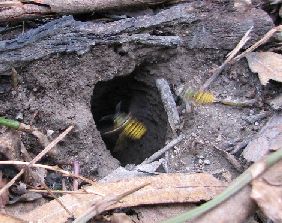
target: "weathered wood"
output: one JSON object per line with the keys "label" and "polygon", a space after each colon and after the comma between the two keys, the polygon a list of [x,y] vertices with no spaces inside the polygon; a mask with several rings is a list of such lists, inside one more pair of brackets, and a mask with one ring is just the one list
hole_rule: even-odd
{"label": "weathered wood", "polygon": [[[82,1],[74,0],[55,0],[57,1],[49,0],[43,0],[19,1],[15,0],[8,4],[0,1],[0,6],[4,7],[4,10],[0,11],[0,22],[24,20],[35,18],[41,18],[46,16],[59,14],[61,15],[83,13],[96,12],[110,10],[117,10],[126,8],[139,7],[147,7],[152,5],[156,5],[167,2],[169,2],[172,0],[137,0],[139,1],[131,0],[106,0],[108,1],[100,0],[86,0]],[[14,6],[12,7],[6,7],[8,6]]]}
{"label": "weathered wood", "polygon": [[[194,2],[177,5],[153,15],[140,16],[136,18],[128,18],[117,21],[106,23],[99,23],[75,21],[72,16],[63,17],[52,21],[18,36],[17,38],[10,40],[0,41],[0,73],[22,65],[27,62],[47,57],[53,54],[65,52],[76,52],[79,54],[85,54],[93,46],[101,44],[130,43],[137,44],[142,44],[159,47],[175,47],[181,45],[184,47],[192,49],[223,49],[229,50],[234,48],[241,38],[250,27],[255,26],[250,44],[272,27],[272,21],[260,10],[253,10],[243,16],[239,13],[235,12],[230,13],[219,16],[220,12],[216,11],[208,13],[206,11],[210,10],[208,3],[200,2]],[[185,34],[173,33],[175,35],[152,35],[150,30],[158,28],[173,26],[177,24],[185,26],[190,25],[191,32]]]}

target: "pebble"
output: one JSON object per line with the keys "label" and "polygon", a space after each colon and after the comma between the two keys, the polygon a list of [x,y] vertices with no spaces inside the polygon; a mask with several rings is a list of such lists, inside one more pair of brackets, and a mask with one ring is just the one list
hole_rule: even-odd
{"label": "pebble", "polygon": [[206,165],[210,165],[211,164],[210,160],[205,160],[202,162]]}
{"label": "pebble", "polygon": [[200,155],[197,155],[197,158],[200,159],[204,159],[204,156]]}
{"label": "pebble", "polygon": [[22,121],[23,119],[23,112],[22,114],[21,112],[16,115],[16,120]]}
{"label": "pebble", "polygon": [[257,126],[259,125],[259,122],[255,122],[254,125]]}
{"label": "pebble", "polygon": [[47,137],[53,136],[51,135],[55,132],[52,130],[47,130]]}
{"label": "pebble", "polygon": [[203,160],[201,159],[199,159],[198,163],[201,164],[203,164]]}

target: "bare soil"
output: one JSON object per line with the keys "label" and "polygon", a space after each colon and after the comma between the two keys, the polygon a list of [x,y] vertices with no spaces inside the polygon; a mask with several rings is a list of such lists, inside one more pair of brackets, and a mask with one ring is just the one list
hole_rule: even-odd
{"label": "bare soil", "polygon": [[[255,41],[273,26],[272,20],[263,10],[254,8],[242,14],[233,9],[230,4],[216,2],[197,7],[188,5],[189,10],[196,10],[201,19],[191,23],[172,22],[137,31],[157,35],[173,35],[182,37],[183,44],[175,48],[154,46],[132,43],[101,45],[93,46],[90,51],[82,55],[74,53],[63,53],[36,60],[17,68],[19,75],[19,85],[17,89],[12,89],[9,76],[1,76],[0,85],[0,114],[14,119],[19,113],[23,113],[23,122],[30,123],[44,131],[53,130],[54,137],[71,124],[75,124],[75,130],[59,144],[59,154],[55,157],[48,157],[44,160],[50,163],[70,163],[74,160],[81,162],[82,174],[95,178],[102,178],[121,165],[140,163],[154,152],[160,149],[173,137],[169,128],[165,111],[155,84],[156,78],[165,78],[169,83],[174,93],[182,84],[191,89],[198,89],[209,76],[209,71],[224,61],[226,55],[234,48],[250,25],[254,25],[254,33],[249,44]],[[194,107],[192,112],[187,111],[184,104],[175,96],[183,126],[180,131],[187,137],[166,155],[169,172],[210,172],[218,176],[230,172],[234,178],[238,173],[234,167],[214,146],[227,151],[235,148],[251,139],[261,128],[273,112],[266,102],[282,91],[279,84],[273,82],[262,88],[256,74],[251,73],[244,59],[225,70],[209,88],[219,98],[245,99],[258,98],[258,103],[251,107],[238,107],[215,104]],[[147,126],[148,132],[142,140],[125,142],[123,149],[117,153],[113,152],[116,138],[109,138],[102,136],[100,130],[104,128],[100,121],[104,115],[114,114],[116,105],[122,100],[122,111],[129,112]],[[36,154],[42,149],[36,140],[29,135],[21,135],[30,152]],[[248,120],[263,111],[269,111],[269,116],[253,121]],[[242,148],[235,154],[239,159]]]}

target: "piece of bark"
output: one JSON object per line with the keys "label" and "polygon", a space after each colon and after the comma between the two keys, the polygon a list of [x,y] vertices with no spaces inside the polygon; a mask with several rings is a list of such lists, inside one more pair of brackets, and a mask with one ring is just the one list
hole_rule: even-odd
{"label": "piece of bark", "polygon": [[270,151],[273,150],[277,150],[281,146],[282,140],[282,116],[280,115],[274,115],[261,130],[257,135],[247,146],[244,150],[243,153],[244,158],[249,161],[253,161],[254,162],[260,159]]}
{"label": "piece of bark", "polygon": [[[41,18],[52,15],[61,15],[72,14],[85,13],[106,11],[113,10],[118,10],[127,8],[136,8],[140,7],[145,8],[151,6],[158,5],[166,2],[170,2],[170,0],[141,0],[137,1],[127,0],[110,0],[106,1],[102,0],[86,0],[82,1],[72,0],[59,0],[55,1],[45,0],[34,0],[29,2],[21,1],[15,1],[14,7],[6,7],[0,11],[0,22],[13,21],[32,19],[37,18]],[[2,7],[6,5],[3,4]]]}
{"label": "piece of bark", "polygon": [[176,134],[177,129],[179,129],[180,121],[179,115],[178,112],[174,98],[170,89],[170,87],[166,79],[157,79],[156,81],[156,85],[160,93],[163,104],[167,114],[169,124],[175,136]]}
{"label": "piece of bark", "polygon": [[[222,14],[222,10],[217,6],[210,12],[210,3],[197,2],[181,4],[161,11],[153,15],[147,15],[134,18],[128,18],[113,22],[105,23],[82,22],[76,21],[70,16],[54,20],[35,29],[30,30],[14,39],[8,40],[0,41],[0,73],[6,71],[10,71],[12,67],[18,67],[28,62],[47,57],[53,54],[76,52],[79,54],[83,54],[89,51],[92,46],[104,44],[126,43],[141,44],[153,47],[175,47],[181,45],[191,49],[199,49],[199,48],[232,50],[240,40],[240,39],[251,26],[254,26],[250,45],[274,25],[271,20],[262,10],[254,9],[247,13],[242,14],[237,12],[231,12]],[[151,29],[163,28],[164,24],[167,28],[176,24],[189,25],[192,30],[181,38],[178,33],[170,36],[149,34]],[[223,40],[228,39],[228,41]]]}
{"label": "piece of bark", "polygon": [[[86,187],[86,190],[90,192],[95,191],[104,194],[120,194],[131,188],[133,188],[145,183],[151,183],[148,186],[126,197],[121,202],[114,205],[109,208],[110,209],[125,207],[137,206],[147,204],[154,204],[198,202],[204,200],[209,200],[225,188],[225,184],[208,174],[201,173],[199,174],[193,174],[189,175],[185,174],[164,174],[152,177],[143,177],[130,179],[112,183],[98,183],[92,186]],[[62,208],[59,204],[54,201],[52,201],[47,204],[40,207],[20,217],[28,221],[37,221],[53,223],[54,222],[58,223],[66,221],[68,217],[67,213]],[[66,195],[60,198],[64,205],[74,213],[75,217],[79,216],[96,200],[100,199],[99,196],[87,194],[77,194],[75,195]]]}

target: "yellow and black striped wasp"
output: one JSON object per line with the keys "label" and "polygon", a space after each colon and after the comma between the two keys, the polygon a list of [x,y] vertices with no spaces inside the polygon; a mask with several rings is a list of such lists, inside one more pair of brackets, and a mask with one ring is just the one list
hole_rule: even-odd
{"label": "yellow and black striped wasp", "polygon": [[133,140],[139,140],[143,138],[147,131],[147,129],[145,125],[140,121],[134,117],[129,113],[121,112],[121,102],[119,102],[116,107],[116,109],[115,114],[111,115],[108,115],[101,118],[100,121],[110,120],[112,121],[112,125],[110,129],[105,131],[101,131],[103,136],[108,136],[118,134],[118,138],[115,145],[114,152],[116,152],[122,150],[126,139]]}

